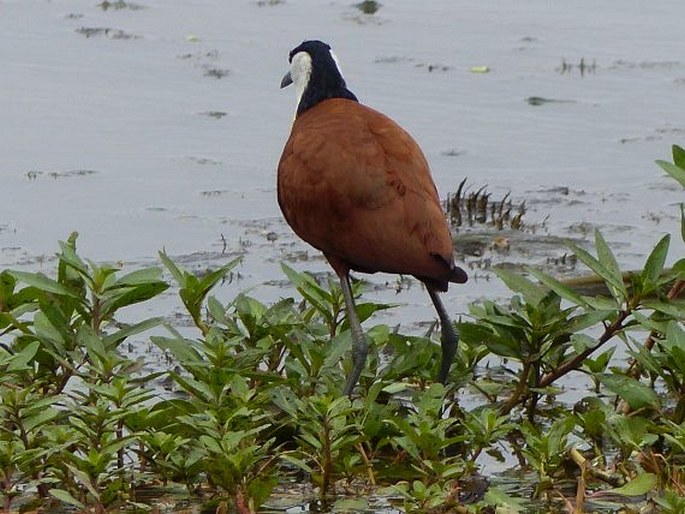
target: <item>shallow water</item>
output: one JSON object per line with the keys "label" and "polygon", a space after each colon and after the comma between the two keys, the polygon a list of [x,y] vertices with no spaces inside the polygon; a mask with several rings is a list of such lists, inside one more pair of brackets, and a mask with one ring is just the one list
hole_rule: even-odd
{"label": "shallow water", "polygon": [[[551,6],[548,2],[388,2],[373,16],[363,15],[350,2],[142,0],[123,9],[106,8],[90,0],[6,0],[0,3],[0,58],[4,64],[0,80],[0,177],[3,192],[0,213],[0,266],[50,270],[44,259],[54,254],[57,241],[76,229],[82,254],[96,260],[117,260],[132,266],[156,262],[156,252],[163,248],[199,268],[223,263],[222,249],[245,255],[236,286],[266,300],[293,293],[283,282],[279,261],[294,260],[298,269],[327,270],[318,254],[296,239],[282,220],[275,199],[275,167],[288,132],[294,106],[292,91],[278,89],[289,49],[305,38],[322,38],[334,45],[350,85],[363,102],[382,110],[405,126],[424,148],[443,197],[466,176],[475,188],[485,185],[499,198],[510,190],[515,201],[527,201],[529,222],[546,220],[547,235],[586,238],[594,226],[600,226],[626,267],[638,266],[660,234],[677,229],[676,205],[683,193],[652,162],[669,156],[669,144],[684,141],[682,98],[685,93],[685,65],[682,61],[681,3],[674,0],[654,6],[637,1],[598,4],[589,1]],[[427,297],[417,285],[395,298],[393,276],[373,275],[375,297],[408,304],[388,315],[407,323],[434,318]],[[467,302],[502,291],[501,286],[479,270],[469,287],[454,287],[446,299],[454,313],[464,312]],[[512,252],[535,264],[564,253],[563,245],[542,252],[514,238]],[[490,73],[470,72],[475,66],[488,66]]]}
{"label": "shallow water", "polygon": [[[275,199],[275,167],[290,126],[294,104],[293,91],[278,89],[289,49],[304,38],[322,38],[334,45],[350,86],[362,100],[394,117],[414,135],[428,156],[438,188],[445,197],[466,176],[473,189],[486,185],[496,199],[507,193],[528,206],[525,222],[543,222],[542,235],[585,240],[599,225],[625,267],[638,267],[662,232],[675,232],[682,190],[652,163],[656,158],[669,158],[670,144],[684,141],[685,129],[681,108],[685,87],[679,1],[661,2],[656,8],[637,1],[621,3],[619,11],[607,3],[581,2],[550,8],[548,2],[392,2],[370,17],[346,2],[143,1],[118,10],[88,1],[6,0],[0,4],[0,58],[4,64],[0,80],[0,178],[3,192],[0,213],[0,266],[50,270],[57,241],[78,230],[81,254],[95,260],[115,260],[132,267],[157,263],[156,252],[163,248],[193,269],[218,266],[232,254],[245,254],[239,278],[222,293],[230,297],[243,288],[265,301],[293,293],[278,267],[282,260],[292,261],[297,269],[328,270],[320,255],[295,238],[281,218]],[[467,302],[504,292],[487,270],[488,261],[545,264],[567,252],[562,243],[540,245],[526,237],[510,234],[510,252],[466,259],[473,279],[467,287],[454,287],[446,299],[454,313],[464,313]],[[416,284],[396,295],[396,276],[374,275],[372,297],[406,304],[378,319],[407,324],[434,319],[428,298]],[[489,73],[473,73],[470,68],[488,66]],[[175,302],[160,309],[178,309]]]}

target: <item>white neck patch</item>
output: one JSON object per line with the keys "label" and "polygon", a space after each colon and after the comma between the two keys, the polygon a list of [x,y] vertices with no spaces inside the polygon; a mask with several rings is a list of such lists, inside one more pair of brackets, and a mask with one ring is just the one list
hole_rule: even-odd
{"label": "white neck patch", "polygon": [[298,105],[309,82],[312,70],[312,61],[311,57],[307,52],[301,51],[296,54],[292,57],[290,71],[292,81],[296,91],[297,105]]}

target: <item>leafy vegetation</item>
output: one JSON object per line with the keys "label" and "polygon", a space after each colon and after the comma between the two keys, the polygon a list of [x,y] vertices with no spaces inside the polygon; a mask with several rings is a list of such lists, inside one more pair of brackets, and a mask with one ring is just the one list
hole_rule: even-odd
{"label": "leafy vegetation", "polygon": [[[211,291],[230,274],[237,261],[199,277],[160,254],[163,267],[124,273],[118,267],[93,263],[78,256],[75,234],[61,245],[55,276],[8,270],[0,272],[0,508],[6,513],[39,505],[48,510],[64,504],[83,512],[105,513],[115,509],[150,510],[149,491],[183,486],[189,499],[208,502],[212,512],[256,513],[279,485],[303,479],[310,484],[312,510],[329,510],[343,494],[365,497],[372,490],[409,513],[488,512],[501,505],[512,511],[582,511],[650,508],[669,513],[683,512],[685,489],[685,304],[679,298],[685,284],[685,258],[665,268],[672,237],[662,236],[639,272],[623,273],[601,233],[596,232],[594,252],[572,245],[572,252],[607,285],[608,296],[588,296],[533,268],[524,276],[501,270],[496,274],[514,293],[508,302],[483,301],[471,306],[470,316],[457,324],[462,337],[448,387],[433,383],[439,361],[439,345],[429,337],[403,335],[384,325],[366,327],[371,344],[370,357],[353,399],[341,395],[349,361],[350,342],[341,293],[334,280],[319,284],[311,275],[282,267],[302,299],[287,298],[269,306],[241,293],[225,305]],[[183,331],[156,318],[123,323],[121,310],[151,299],[168,289],[164,271],[174,282],[194,329]],[[483,456],[501,461],[517,459],[532,501],[510,491],[504,479],[479,477]],[[123,345],[147,339],[173,363],[169,371],[148,372],[144,362],[130,358]],[[568,375],[587,378],[587,394],[570,404],[561,397]],[[685,151],[674,146],[674,163],[659,164],[685,186]],[[362,321],[390,305],[359,303]],[[161,377],[172,381],[173,394],[155,384]]]}

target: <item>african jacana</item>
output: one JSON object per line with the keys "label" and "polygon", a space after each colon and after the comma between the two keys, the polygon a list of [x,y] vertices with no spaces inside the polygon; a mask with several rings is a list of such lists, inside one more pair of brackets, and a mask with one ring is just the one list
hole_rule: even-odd
{"label": "african jacana", "polygon": [[331,47],[320,41],[304,41],[289,53],[290,71],[282,78],[281,87],[295,84],[298,102],[295,119],[278,166],[278,201],[286,220],[299,237],[322,252],[340,279],[353,341],[352,352],[353,365],[344,389],[346,395],[350,395],[362,372],[368,351],[368,344],[357,316],[349,278],[350,270],[367,273],[383,272],[413,275],[425,284],[440,320],[442,359],[437,379],[445,384],[458,342],[458,336],[437,293],[448,289],[448,282],[463,283],[467,280],[466,272],[454,264],[452,239],[425,156],[413,138],[390,118],[360,103],[347,87]]}

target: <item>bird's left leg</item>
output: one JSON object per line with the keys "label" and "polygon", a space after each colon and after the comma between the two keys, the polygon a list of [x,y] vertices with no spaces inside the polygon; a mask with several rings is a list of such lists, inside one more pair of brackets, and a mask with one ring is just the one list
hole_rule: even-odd
{"label": "bird's left leg", "polygon": [[448,315],[437,291],[426,283],[426,287],[439,317],[441,326],[441,338],[442,358],[437,380],[445,385],[453,359],[456,353],[459,337],[454,325]]}
{"label": "bird's left leg", "polygon": [[352,338],[352,368],[349,375],[343,392],[345,395],[350,396],[363,370],[366,360],[369,348],[368,342],[362,330],[361,325],[356,310],[349,277],[347,273],[340,274],[340,282],[346,306],[347,317],[351,332]]}

